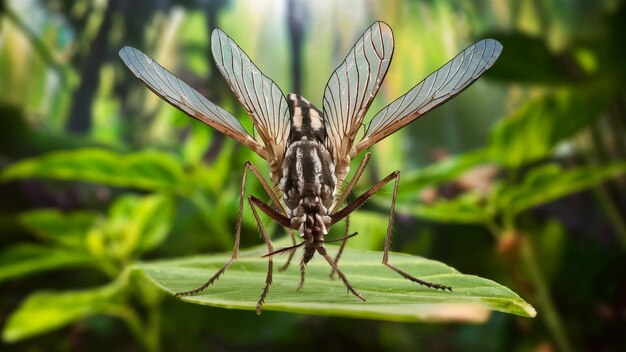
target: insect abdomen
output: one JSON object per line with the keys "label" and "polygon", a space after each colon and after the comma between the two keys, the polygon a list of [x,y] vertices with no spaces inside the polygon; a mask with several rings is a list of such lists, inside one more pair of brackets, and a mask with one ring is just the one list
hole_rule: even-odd
{"label": "insect abdomen", "polygon": [[283,163],[283,177],[280,183],[280,187],[285,197],[285,204],[292,210],[298,207],[301,199],[310,198],[313,202],[317,197],[321,205],[327,208],[332,204],[336,180],[334,173],[334,165],[332,162],[330,154],[320,142],[313,140],[303,140],[294,142],[288,147]]}

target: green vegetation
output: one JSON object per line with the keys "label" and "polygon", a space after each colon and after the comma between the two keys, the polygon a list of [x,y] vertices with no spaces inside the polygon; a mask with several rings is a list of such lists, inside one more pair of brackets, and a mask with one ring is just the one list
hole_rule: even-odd
{"label": "green vegetation", "polygon": [[[312,345],[321,350],[624,350],[623,294],[626,283],[620,270],[626,254],[626,102],[626,68],[622,42],[626,31],[626,4],[622,1],[529,2],[471,1],[453,5],[446,1],[342,2],[269,1],[148,2],[63,0],[45,2],[0,0],[0,208],[0,283],[3,293],[0,303],[1,350],[310,350]],[[304,288],[297,292],[299,251],[288,271],[277,270],[287,257],[275,257],[274,281],[261,316],[252,313],[264,283],[267,261],[250,208],[244,207],[241,258],[204,294],[175,299],[172,293],[204,283],[226,260],[233,245],[241,174],[248,159],[268,175],[267,165],[254,153],[167,105],[143,86],[116,57],[120,47],[128,44],[142,49],[216,103],[233,113],[250,132],[253,126],[214,67],[209,50],[209,29],[219,26],[239,43],[266,75],[274,79],[285,93],[295,90],[319,106],[327,78],[361,32],[375,20],[384,20],[394,29],[396,48],[391,68],[367,117],[397,98],[471,42],[488,36],[501,42],[505,48],[494,68],[459,97],[371,148],[372,159],[351,198],[394,170],[401,170],[391,262],[414,275],[453,286],[454,292],[433,291],[410,283],[380,264],[389,211],[391,187],[387,186],[350,217],[350,230],[360,234],[350,239],[339,265],[367,301],[362,303],[347,293],[341,281],[329,279],[329,265],[317,257],[309,264]],[[290,244],[283,230],[268,218],[262,218],[277,247]],[[268,199],[259,183],[250,179],[245,193]],[[286,21],[297,13],[288,3],[305,12],[305,22]],[[344,224],[336,224],[329,238],[343,237]],[[293,46],[293,35],[300,30],[305,35]]]}

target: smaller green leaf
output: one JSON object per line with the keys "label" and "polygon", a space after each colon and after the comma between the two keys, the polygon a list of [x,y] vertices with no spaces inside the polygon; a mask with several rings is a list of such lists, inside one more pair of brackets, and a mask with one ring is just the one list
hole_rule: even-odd
{"label": "smaller green leaf", "polygon": [[159,245],[165,240],[171,226],[173,215],[173,202],[170,196],[157,194],[142,197],[134,195],[124,195],[117,198],[110,208],[108,218],[92,228],[85,234],[88,250],[97,257],[125,261]]}
{"label": "smaller green leaf", "polygon": [[398,194],[399,199],[403,198],[403,194],[408,194],[411,198],[415,198],[415,193],[427,186],[432,186],[451,181],[455,179],[463,173],[473,168],[488,162],[489,154],[489,150],[484,149],[477,150],[458,155],[453,156],[414,172],[408,174],[401,177],[400,189],[403,191]]}
{"label": "smaller green leaf", "polygon": [[446,199],[439,200],[431,204],[422,204],[410,205],[398,204],[398,212],[411,214],[421,218],[439,222],[474,224],[482,224],[489,218],[489,214],[484,203],[486,203],[482,195],[472,192],[466,192],[455,198],[450,200]]}
{"label": "smaller green leaf", "polygon": [[50,270],[62,268],[77,267],[94,264],[94,259],[87,253],[80,251],[70,249],[47,247],[31,244],[21,244],[4,250],[0,254],[0,282],[7,280]]}
{"label": "smaller green leaf", "polygon": [[[236,173],[240,178],[243,171],[244,164],[238,165],[233,165],[233,155],[236,145],[234,141],[230,139],[226,139],[222,145],[219,153],[211,163],[210,167],[206,166],[201,163],[194,169],[193,180],[194,184],[199,185],[200,187],[216,194],[221,194],[228,185],[233,179],[233,167],[238,169]],[[236,175],[234,179],[238,179]]]}
{"label": "smaller green leaf", "polygon": [[167,190],[183,192],[187,181],[186,176],[179,161],[170,155],[162,152],[154,151],[145,151],[132,154],[120,154],[107,150],[91,148],[84,148],[71,151],[54,152],[18,162],[6,168],[0,175],[0,181],[7,181],[34,178],[94,182],[113,186],[130,187],[152,190]]}
{"label": "smaller green leaf", "polygon": [[510,33],[492,33],[486,36],[498,40],[505,48],[499,60],[487,74],[488,77],[519,83],[547,84],[552,85],[576,82],[576,78],[580,78],[582,69],[578,68],[573,60],[564,55],[551,52],[543,37],[534,37],[521,32],[512,32]]}
{"label": "smaller green leaf", "polygon": [[497,197],[499,206],[512,214],[516,214],[533,207],[548,203],[563,197],[588,189],[620,175],[626,172],[626,163],[615,163],[617,164],[606,165],[600,168],[594,168],[588,167],[569,170],[563,170],[560,166],[553,164],[549,164],[535,169],[528,174],[520,185],[501,188]]}
{"label": "smaller green leaf", "polygon": [[[381,265],[382,252],[346,249],[339,265],[356,290],[365,297],[366,302],[362,302],[346,292],[346,288],[340,281],[329,279],[329,265],[322,259],[316,258],[307,265],[306,283],[301,291],[296,290],[300,277],[298,265],[292,265],[286,272],[275,271],[272,284],[263,309],[299,313],[411,322],[471,321],[475,322],[487,320],[489,309],[529,317],[536,316],[535,309],[510,290],[492,281],[475,276],[465,275],[446,265],[435,261],[409,255],[390,253],[391,263],[419,278],[452,286],[454,291],[439,291],[423,287],[409,281]],[[267,266],[267,258],[260,258],[267,250],[263,246],[240,253],[239,260],[228,269],[218,282],[198,295],[182,298],[186,302],[235,309],[254,310],[265,281]],[[197,287],[213,275],[230,257],[230,253],[216,255],[157,261],[135,265],[136,269],[142,271],[165,291],[171,294]],[[337,246],[329,246],[329,253],[336,253]]]}
{"label": "smaller green leaf", "polygon": [[492,160],[502,165],[516,168],[528,163],[549,157],[557,144],[567,138],[571,137],[588,125],[601,115],[607,104],[607,94],[604,87],[591,86],[583,88],[558,90],[553,93],[528,101],[509,117],[501,120],[492,131],[490,138],[489,148]]}
{"label": "smaller green leaf", "polygon": [[193,166],[202,164],[202,159],[208,148],[211,138],[211,134],[215,135],[212,130],[203,124],[192,121],[188,121],[190,119],[186,116],[183,116],[184,119],[189,122],[188,127],[190,131],[188,136],[185,140],[182,150],[183,157],[186,164]]}
{"label": "smaller green leaf", "polygon": [[101,313],[111,313],[116,314],[121,309],[116,300],[124,287],[120,280],[108,285],[93,289],[64,292],[51,292],[47,291],[37,292],[28,296],[25,300],[9,318],[4,328],[2,337],[5,342],[15,342],[56,329],[88,316]]}
{"label": "smaller green leaf", "polygon": [[27,228],[42,238],[64,246],[78,248],[84,248],[85,244],[86,234],[89,230],[97,221],[101,219],[100,215],[94,212],[82,211],[73,212],[68,214],[52,209],[29,211],[20,215],[20,223]]}
{"label": "smaller green leaf", "polygon": [[173,203],[171,197],[159,194],[142,197],[131,195],[126,195],[118,198],[111,208],[109,221],[113,227],[112,231],[116,231],[120,232],[118,236],[123,243],[123,254],[124,258],[132,253],[141,253],[157,247],[165,240],[171,225],[173,214]]}

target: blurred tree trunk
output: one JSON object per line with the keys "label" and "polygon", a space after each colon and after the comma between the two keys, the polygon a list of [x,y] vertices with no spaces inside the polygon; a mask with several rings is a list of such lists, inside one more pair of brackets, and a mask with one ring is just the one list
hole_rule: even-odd
{"label": "blurred tree trunk", "polygon": [[292,92],[299,94],[302,94],[302,48],[307,21],[305,2],[298,0],[289,0],[287,4],[287,19],[288,33],[290,41],[291,57],[292,85]]}
{"label": "blurred tree trunk", "polygon": [[68,119],[67,128],[70,132],[85,134],[90,131],[92,122],[91,109],[94,96],[98,88],[100,80],[100,68],[107,59],[109,55],[107,42],[109,31],[112,25],[113,15],[120,5],[121,0],[110,0],[107,4],[103,14],[103,19],[97,34],[91,43],[86,57],[84,58],[80,72],[80,82],[79,86],[75,92]]}
{"label": "blurred tree trunk", "polygon": [[[216,65],[211,50],[211,45],[209,44],[206,57],[208,61],[208,64],[211,69],[207,81],[207,87],[212,87],[209,89],[203,89],[203,91],[209,100],[219,105],[223,97],[219,88],[220,87],[224,86],[224,82],[220,82],[221,76],[217,74]],[[210,36],[213,30],[218,27],[218,14],[222,10],[229,0],[214,0],[212,1],[206,1],[203,6],[207,17],[206,24],[207,32]],[[225,140],[225,135],[221,133],[214,133],[211,143],[205,154],[203,159],[206,163],[210,163],[215,160],[222,148],[222,146]],[[239,106],[239,104],[234,104],[234,106]]]}

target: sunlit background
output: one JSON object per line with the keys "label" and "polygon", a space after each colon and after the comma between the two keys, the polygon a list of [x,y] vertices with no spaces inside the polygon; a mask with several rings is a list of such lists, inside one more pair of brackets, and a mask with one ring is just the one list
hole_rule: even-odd
{"label": "sunlit background", "polygon": [[[625,3],[619,0],[581,1],[321,1],[288,0],[256,1],[0,0],[0,224],[2,233],[0,259],[2,350],[235,350],[383,350],[554,351],[587,350],[616,351],[626,349],[626,281],[623,271],[626,247],[626,102]],[[505,48],[494,68],[460,96],[372,147],[372,161],[356,192],[363,191],[394,170],[402,170],[393,250],[440,260],[464,273],[482,276],[512,288],[539,311],[534,320],[495,312],[482,324],[410,324],[270,312],[258,317],[251,312],[197,306],[166,297],[148,283],[127,273],[132,262],[226,251],[232,248],[241,173],[245,160],[251,160],[267,175],[265,162],[249,150],[173,108],[146,89],[121,62],[116,53],[124,44],[139,48],[216,103],[236,115],[250,132],[253,125],[215,68],[208,43],[212,28],[221,28],[241,46],[261,70],[286,92],[297,92],[320,107],[326,81],[365,29],[376,20],[386,21],[394,31],[395,49],[391,68],[369,112],[369,118],[472,43],[486,37],[498,39]],[[362,234],[349,241],[348,248],[381,250],[387,224],[390,188],[353,214],[350,227]],[[250,209],[244,209],[243,247],[261,244]],[[248,194],[263,195],[260,185],[248,182]]]}

